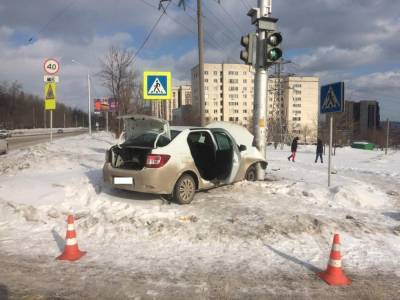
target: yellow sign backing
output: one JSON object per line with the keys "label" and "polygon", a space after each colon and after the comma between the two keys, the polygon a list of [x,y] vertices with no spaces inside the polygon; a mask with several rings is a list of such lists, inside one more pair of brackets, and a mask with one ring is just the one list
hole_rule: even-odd
{"label": "yellow sign backing", "polygon": [[171,100],[172,91],[171,72],[148,71],[144,72],[143,85],[143,95],[145,100]]}
{"label": "yellow sign backing", "polygon": [[45,83],[44,91],[45,99],[45,110],[55,110],[56,108],[56,83],[54,82],[47,82],[49,83]]}

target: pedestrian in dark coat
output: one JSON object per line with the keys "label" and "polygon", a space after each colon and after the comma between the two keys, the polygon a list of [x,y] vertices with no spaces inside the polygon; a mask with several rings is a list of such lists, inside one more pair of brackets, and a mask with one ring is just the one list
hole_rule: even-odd
{"label": "pedestrian in dark coat", "polygon": [[288,157],[288,160],[292,159],[292,162],[296,161],[295,160],[297,150],[297,146],[299,138],[297,137],[295,137],[292,142],[291,146],[291,150],[292,154]]}
{"label": "pedestrian in dark coat", "polygon": [[322,164],[323,162],[322,154],[323,152],[323,144],[321,139],[318,139],[317,142],[316,154],[315,163],[317,163],[318,159],[319,156]]}

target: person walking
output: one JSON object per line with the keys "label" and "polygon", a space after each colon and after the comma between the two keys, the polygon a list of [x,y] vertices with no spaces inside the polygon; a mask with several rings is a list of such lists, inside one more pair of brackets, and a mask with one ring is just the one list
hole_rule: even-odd
{"label": "person walking", "polygon": [[289,162],[291,158],[293,163],[294,161],[295,163],[295,160],[297,149],[298,142],[299,138],[297,137],[295,137],[292,142],[291,146],[291,150],[292,154],[288,157],[288,160]]}
{"label": "person walking", "polygon": [[322,140],[320,139],[317,140],[316,154],[315,163],[317,163],[318,159],[319,156],[322,164],[323,162],[322,154],[323,152],[323,147]]}

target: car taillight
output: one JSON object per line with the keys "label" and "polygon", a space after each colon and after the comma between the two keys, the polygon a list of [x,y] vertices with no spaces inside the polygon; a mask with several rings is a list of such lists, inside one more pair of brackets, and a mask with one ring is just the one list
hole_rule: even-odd
{"label": "car taillight", "polygon": [[159,168],[163,166],[167,163],[171,156],[167,155],[150,154],[147,156],[145,168],[146,167],[149,168]]}

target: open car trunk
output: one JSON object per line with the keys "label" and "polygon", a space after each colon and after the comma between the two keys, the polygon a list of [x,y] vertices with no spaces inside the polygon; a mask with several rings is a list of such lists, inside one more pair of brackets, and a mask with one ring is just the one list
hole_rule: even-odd
{"label": "open car trunk", "polygon": [[111,163],[112,167],[124,169],[139,170],[143,169],[146,163],[147,155],[151,152],[152,148],[142,148],[128,147],[124,147],[112,146],[110,153],[111,157],[109,159]]}
{"label": "open car trunk", "polygon": [[112,166],[116,168],[139,170],[143,169],[146,163],[147,156],[154,148],[166,146],[171,142],[171,135],[168,121],[144,115],[129,115],[120,117],[124,122],[124,130],[121,136],[119,144],[114,146],[110,149],[110,157],[108,158]]}

